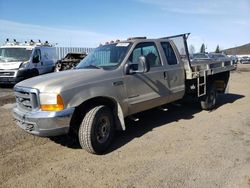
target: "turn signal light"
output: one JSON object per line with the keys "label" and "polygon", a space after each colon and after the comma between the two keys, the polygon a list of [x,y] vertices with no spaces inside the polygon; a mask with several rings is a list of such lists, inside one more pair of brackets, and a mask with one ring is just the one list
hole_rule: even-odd
{"label": "turn signal light", "polygon": [[60,111],[64,109],[64,104],[61,96],[59,95],[57,95],[57,103],[55,104],[41,104],[41,110],[44,111]]}

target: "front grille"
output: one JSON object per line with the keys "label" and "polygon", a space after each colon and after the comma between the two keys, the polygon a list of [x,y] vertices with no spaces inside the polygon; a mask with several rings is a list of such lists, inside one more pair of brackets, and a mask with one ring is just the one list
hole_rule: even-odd
{"label": "front grille", "polygon": [[4,72],[0,72],[0,76],[14,76],[15,72],[10,72],[6,71]]}
{"label": "front grille", "polygon": [[224,61],[224,66],[230,66],[231,64],[231,62],[229,61],[225,62]]}
{"label": "front grille", "polygon": [[39,106],[38,101],[38,91],[35,89],[25,88],[15,87],[14,90],[15,90],[15,94],[17,105],[18,107],[27,111],[30,111],[38,109]]}

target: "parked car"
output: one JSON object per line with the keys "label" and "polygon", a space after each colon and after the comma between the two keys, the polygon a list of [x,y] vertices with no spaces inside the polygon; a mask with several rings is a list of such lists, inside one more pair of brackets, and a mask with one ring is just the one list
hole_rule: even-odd
{"label": "parked car", "polygon": [[70,52],[72,53],[68,53],[63,59],[57,61],[55,67],[54,72],[58,72],[60,71],[72,69],[76,67],[80,61],[86,57],[88,55],[85,52],[81,53],[76,53]]}
{"label": "parked car", "polygon": [[211,59],[208,55],[207,53],[195,53],[191,55],[190,54],[190,59],[192,62],[195,61],[210,61]]}
{"label": "parked car", "polygon": [[238,57],[235,55],[233,55],[229,58],[231,58],[231,62],[232,60],[235,65],[238,63]]}
{"label": "parked car", "polygon": [[231,61],[231,58],[225,54],[219,53],[209,53],[208,56],[215,61],[222,61],[226,62]]}
{"label": "parked car", "polygon": [[242,58],[241,56],[240,63],[245,64],[250,63],[250,57],[248,56],[243,56]]}

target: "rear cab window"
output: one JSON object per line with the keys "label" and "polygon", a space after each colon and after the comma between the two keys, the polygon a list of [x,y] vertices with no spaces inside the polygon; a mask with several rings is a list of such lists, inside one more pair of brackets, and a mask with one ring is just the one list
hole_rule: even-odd
{"label": "rear cab window", "polygon": [[165,56],[167,60],[168,65],[177,65],[178,63],[175,52],[174,51],[170,43],[168,42],[161,42],[161,45],[163,49]]}

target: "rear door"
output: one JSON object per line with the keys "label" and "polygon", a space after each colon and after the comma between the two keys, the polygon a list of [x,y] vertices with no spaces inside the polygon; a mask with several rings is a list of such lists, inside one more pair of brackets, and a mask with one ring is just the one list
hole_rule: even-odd
{"label": "rear door", "polygon": [[162,58],[163,58],[166,63],[165,64],[165,73],[164,71],[166,81],[168,82],[169,88],[171,92],[171,97],[174,99],[172,100],[180,98],[184,95],[185,89],[185,74],[184,67],[180,60],[178,60],[178,54],[177,50],[174,45],[174,44],[169,41],[163,41],[159,43],[161,46],[163,51],[162,54],[164,54]]}
{"label": "rear door", "polygon": [[41,64],[43,69],[43,73],[47,73],[52,71],[54,66],[53,56],[51,55],[53,55],[52,52],[53,52],[52,49],[53,48],[45,47],[43,48],[41,48],[42,60]]}

